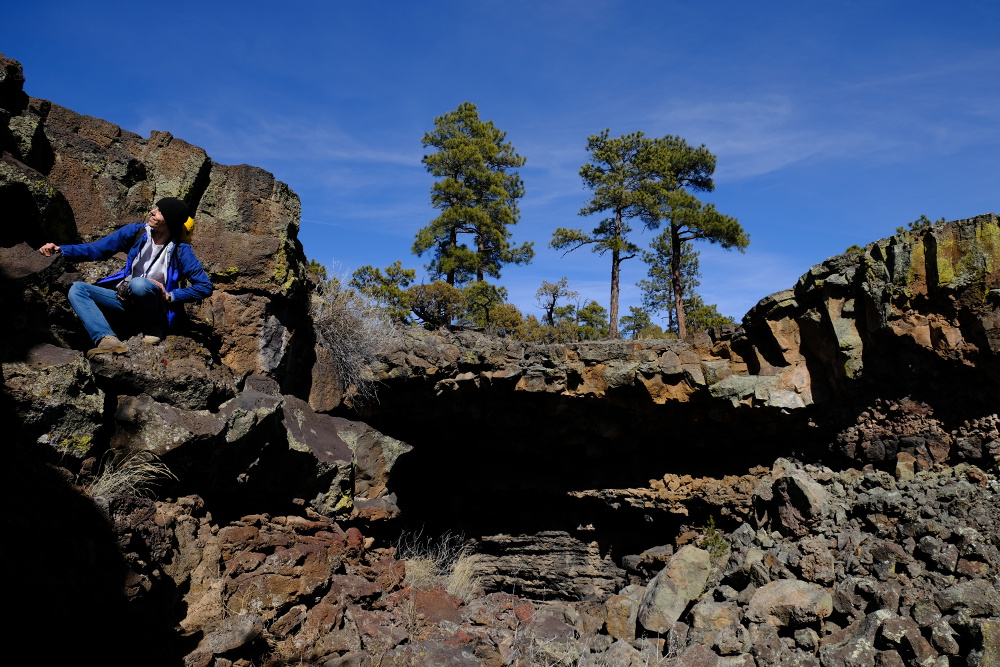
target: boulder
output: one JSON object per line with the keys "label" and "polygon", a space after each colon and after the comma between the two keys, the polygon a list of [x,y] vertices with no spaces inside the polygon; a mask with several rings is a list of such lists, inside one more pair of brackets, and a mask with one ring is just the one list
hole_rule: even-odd
{"label": "boulder", "polygon": [[2,365],[2,377],[18,422],[12,425],[14,436],[48,445],[61,454],[77,458],[84,458],[96,443],[95,439],[104,426],[105,395],[97,386],[90,366],[81,353],[45,344],[30,348],[24,360],[8,361]]}
{"label": "boulder", "polygon": [[214,360],[210,351],[203,345],[190,338],[170,335],[157,345],[144,344],[138,336],[125,341],[128,351],[126,355],[102,358],[98,356],[91,362],[94,374],[103,380],[102,384],[115,394],[135,396],[145,394],[163,403],[189,410],[207,409],[212,411],[237,394],[236,383],[231,368]]}
{"label": "boulder", "polygon": [[807,582],[786,579],[771,582],[758,589],[751,598],[747,611],[747,617],[754,622],[770,624],[780,628],[789,627],[799,627],[827,618],[833,611],[833,599],[829,592],[821,586]]}
{"label": "boulder", "polygon": [[608,634],[614,639],[632,640],[636,637],[636,621],[641,601],[645,591],[645,587],[637,586],[627,586],[616,595],[611,596],[605,603],[606,614],[605,627]]}
{"label": "boulder", "polygon": [[708,581],[711,565],[711,557],[708,552],[691,545],[684,545],[670,560],[664,569],[650,581],[641,602],[636,621],[649,632],[666,633],[673,623],[678,620],[691,602],[701,596]]}

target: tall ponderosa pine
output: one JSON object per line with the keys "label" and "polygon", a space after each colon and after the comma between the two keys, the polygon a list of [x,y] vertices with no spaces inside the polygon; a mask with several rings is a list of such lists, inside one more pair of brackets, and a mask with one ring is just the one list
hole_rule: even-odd
{"label": "tall ponderosa pine", "polygon": [[691,147],[681,137],[669,136],[656,140],[657,148],[649,153],[651,160],[649,168],[658,175],[662,187],[656,192],[657,204],[642,215],[647,227],[656,228],[665,221],[672,252],[671,273],[673,284],[678,335],[683,339],[687,334],[683,270],[684,245],[690,241],[702,239],[729,249],[736,248],[742,252],[749,243],[749,237],[735,218],[719,213],[713,205],[700,202],[690,191],[713,191],[715,186],[712,177],[717,159],[703,145],[697,148]]}
{"label": "tall ponderosa pine", "polygon": [[[430,173],[440,179],[432,186],[431,203],[442,213],[418,233],[412,250],[416,254],[433,253],[427,268],[434,278],[443,277],[449,285],[462,284],[471,280],[483,281],[486,276],[498,278],[503,265],[529,263],[534,254],[531,242],[514,248],[510,244],[510,227],[519,220],[518,200],[525,192],[517,170],[526,162],[505,139],[505,133],[497,129],[491,121],[481,121],[475,104],[464,102],[455,110],[435,119],[435,129],[424,136],[422,144],[437,151],[424,156],[422,162]],[[467,235],[471,244],[467,245],[461,235]]]}
{"label": "tall ponderosa pine", "polygon": [[[673,268],[673,252],[670,233],[668,229],[656,237],[650,246],[651,250],[643,253],[643,261],[648,264],[647,279],[636,283],[642,291],[643,306],[652,312],[665,312],[667,321],[666,331],[678,334],[678,323]],[[681,244],[680,267],[683,305],[686,319],[695,329],[704,329],[734,322],[731,318],[721,315],[714,304],[705,304],[695,289],[700,285],[699,254],[688,241]]]}
{"label": "tall ponderosa pine", "polygon": [[704,239],[728,249],[735,248],[743,252],[749,243],[749,237],[735,218],[719,213],[712,204],[704,204],[686,191],[676,190],[663,199],[654,219],[666,221],[665,234],[669,236],[672,251],[671,269],[678,335],[682,338],[687,337],[687,327],[685,305],[685,289],[682,264],[684,255],[683,247],[693,240]]}
{"label": "tall ponderosa pine", "polygon": [[609,138],[609,129],[588,138],[587,148],[591,161],[581,167],[580,173],[585,185],[594,191],[590,201],[579,213],[584,216],[605,212],[609,214],[589,234],[579,229],[557,228],[549,247],[570,252],[586,245],[593,245],[593,251],[602,255],[610,252],[612,261],[611,274],[609,335],[618,338],[619,280],[621,263],[636,256],[640,248],[628,240],[627,235],[631,230],[627,220],[643,215],[656,202],[649,191],[652,184],[649,174],[643,168],[643,155],[653,141],[639,132],[616,138]]}
{"label": "tall ponderosa pine", "polygon": [[[589,136],[587,148],[592,161],[582,166],[580,173],[586,186],[594,190],[590,202],[580,212],[581,216],[599,213],[610,213],[589,235],[581,230],[557,229],[550,244],[553,248],[571,251],[588,244],[594,244],[594,251],[602,255],[610,251],[612,258],[610,309],[610,335],[618,338],[619,284],[621,262],[636,256],[640,249],[626,237],[630,230],[628,219],[639,218],[647,228],[655,229],[665,220],[679,219],[681,204],[686,205],[697,201],[687,190],[713,190],[714,186],[711,177],[715,167],[715,157],[704,147],[691,147],[681,138],[669,135],[662,138],[646,137],[641,131],[611,139],[607,128],[601,134]],[[726,244],[728,240],[682,234],[681,239],[708,238]],[[683,305],[678,315],[679,324],[683,327]],[[687,221],[696,225],[693,215]],[[713,232],[717,227],[707,222]],[[710,205],[706,210],[715,211]]]}

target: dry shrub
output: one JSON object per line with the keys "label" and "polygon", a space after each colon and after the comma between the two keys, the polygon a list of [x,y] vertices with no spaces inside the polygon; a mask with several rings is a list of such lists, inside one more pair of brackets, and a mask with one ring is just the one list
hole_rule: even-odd
{"label": "dry shrub", "polygon": [[466,601],[472,599],[474,592],[481,587],[480,579],[477,575],[478,565],[482,559],[482,555],[471,553],[467,549],[459,557],[453,565],[446,587],[447,592]]}
{"label": "dry shrub", "polygon": [[419,589],[428,588],[434,585],[438,580],[441,575],[438,563],[432,558],[424,556],[414,556],[405,559],[405,572],[404,581],[408,587]]}
{"label": "dry shrub", "polygon": [[84,490],[91,497],[105,497],[125,495],[146,496],[151,494],[150,486],[160,479],[177,479],[165,464],[149,452],[139,451],[126,454],[109,460],[99,475]]}
{"label": "dry shrub", "polygon": [[405,561],[406,571],[404,580],[407,585],[413,588],[428,588],[438,585],[442,586],[451,594],[467,600],[480,585],[476,572],[476,565],[481,557],[473,553],[469,543],[462,534],[454,534],[449,531],[437,537],[425,536],[421,530],[416,533],[402,535],[397,544],[397,556]]}
{"label": "dry shrub", "polygon": [[318,342],[331,353],[339,379],[345,392],[350,391],[360,400],[373,400],[375,396],[375,384],[372,369],[379,355],[397,341],[399,335],[385,309],[363,297],[353,290],[344,288],[340,278],[334,277],[321,283],[311,298],[311,311]]}

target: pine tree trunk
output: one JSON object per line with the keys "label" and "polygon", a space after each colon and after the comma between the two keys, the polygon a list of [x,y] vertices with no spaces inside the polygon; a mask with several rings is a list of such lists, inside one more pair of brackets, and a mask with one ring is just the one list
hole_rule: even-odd
{"label": "pine tree trunk", "polygon": [[677,320],[678,337],[682,340],[687,337],[686,324],[686,319],[683,301],[683,286],[681,278],[681,241],[678,229],[672,225],[671,228],[671,245],[672,249],[671,258],[671,279],[673,286],[674,297]]}
{"label": "pine tree trunk", "polygon": [[[452,250],[457,247],[457,227],[453,226],[452,227],[449,232],[449,243],[448,248]],[[446,274],[446,282],[454,287],[456,279],[456,270],[453,266]]]}
{"label": "pine tree trunk", "polygon": [[[620,266],[622,261],[620,249],[616,246],[612,252],[612,268],[610,301],[609,318],[609,338],[616,339],[620,338],[618,328],[619,296]],[[614,226],[615,236],[617,239],[621,239],[623,225],[622,214],[622,210],[616,210]]]}
{"label": "pine tree trunk", "polygon": [[620,252],[617,248],[612,251],[612,266],[609,321],[609,337],[615,339],[619,339],[618,324],[619,296],[620,260]]}
{"label": "pine tree trunk", "polygon": [[487,250],[481,236],[477,234],[477,248],[478,254],[477,269],[476,273],[477,277],[477,281],[481,282],[484,281],[483,259],[487,254]]}

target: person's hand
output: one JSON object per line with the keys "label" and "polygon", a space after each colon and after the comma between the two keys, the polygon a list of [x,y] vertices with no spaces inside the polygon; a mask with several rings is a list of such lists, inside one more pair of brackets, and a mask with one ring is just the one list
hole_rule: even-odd
{"label": "person's hand", "polygon": [[44,256],[48,257],[61,252],[61,247],[53,243],[47,243],[39,248],[38,251]]}
{"label": "person's hand", "polygon": [[168,295],[166,290],[163,284],[158,281],[154,280],[150,280],[159,287],[164,300],[168,300]]}

